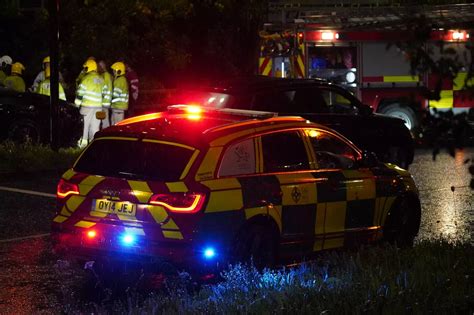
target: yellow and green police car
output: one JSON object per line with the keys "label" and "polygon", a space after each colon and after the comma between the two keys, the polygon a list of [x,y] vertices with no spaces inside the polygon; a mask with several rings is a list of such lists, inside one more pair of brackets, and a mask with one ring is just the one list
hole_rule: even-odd
{"label": "yellow and green police car", "polygon": [[318,251],[383,240],[405,245],[412,244],[420,225],[420,203],[414,180],[407,171],[394,165],[381,163],[372,155],[361,151],[337,132],[299,117],[277,117],[273,113],[237,110],[209,109],[183,105],[170,107],[168,111],[130,118],[99,132],[75,163],[61,178],[57,191],[58,207],[52,224],[56,250],[61,253],[93,260],[108,259],[165,262],[181,268],[198,268],[253,258],[257,265],[271,265],[282,259],[306,257]]}

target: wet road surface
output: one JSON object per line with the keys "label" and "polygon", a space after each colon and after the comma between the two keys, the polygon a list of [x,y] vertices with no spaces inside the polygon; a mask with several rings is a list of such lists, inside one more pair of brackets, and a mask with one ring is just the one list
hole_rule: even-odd
{"label": "wet road surface", "polygon": [[473,148],[457,151],[454,158],[445,153],[440,154],[434,162],[431,150],[418,151],[413,164],[411,165],[410,170],[420,191],[420,197],[422,208],[422,217],[420,231],[418,237],[419,240],[440,237],[449,239],[455,241],[474,241],[474,191],[469,188],[471,177],[468,171],[469,164],[464,163],[468,159],[474,159],[474,149]]}
{"label": "wet road surface", "polygon": [[[2,269],[0,276],[0,314],[43,314],[60,313],[70,303],[76,303],[75,290],[85,273],[80,267],[71,268],[58,265],[56,257],[52,254],[48,236],[41,235],[49,232],[50,221],[53,216],[55,200],[52,198],[26,195],[18,193],[0,191],[0,256],[0,265]],[[464,240],[473,241],[474,221],[474,191],[469,188],[471,177],[467,169],[469,165],[464,163],[466,159],[474,157],[474,148],[463,151],[458,151],[454,159],[445,153],[440,154],[434,162],[430,150],[417,151],[415,161],[410,168],[420,191],[422,207],[422,219],[418,240],[441,237],[453,240]],[[41,191],[54,194],[57,181],[60,176],[56,173],[42,173],[35,176],[11,177],[0,177],[0,186],[4,186]],[[23,239],[18,238],[32,235],[38,237]]]}

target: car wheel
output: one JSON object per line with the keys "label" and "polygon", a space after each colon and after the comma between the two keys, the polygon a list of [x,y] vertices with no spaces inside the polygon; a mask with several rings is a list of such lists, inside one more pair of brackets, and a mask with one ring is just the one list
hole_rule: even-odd
{"label": "car wheel", "polygon": [[407,198],[403,198],[394,205],[388,215],[383,231],[383,235],[384,241],[393,244],[395,244],[400,247],[409,247],[413,246],[414,240],[419,231],[421,212],[419,203]]}
{"label": "car wheel", "polygon": [[271,267],[275,266],[277,258],[277,243],[275,234],[270,227],[254,224],[240,232],[235,243],[233,256],[235,261],[247,263],[252,262],[254,266],[260,269],[267,267]]}
{"label": "car wheel", "polygon": [[396,103],[397,104],[392,104],[385,107],[381,109],[380,113],[390,116],[402,119],[405,123],[405,125],[410,131],[414,129],[418,124],[418,120],[415,113],[412,108],[411,108],[407,105],[403,105]]}
{"label": "car wheel", "polygon": [[8,138],[13,141],[19,143],[40,143],[40,133],[36,125],[33,122],[25,120],[27,121],[21,121],[15,122],[9,127],[10,131],[9,130]]}

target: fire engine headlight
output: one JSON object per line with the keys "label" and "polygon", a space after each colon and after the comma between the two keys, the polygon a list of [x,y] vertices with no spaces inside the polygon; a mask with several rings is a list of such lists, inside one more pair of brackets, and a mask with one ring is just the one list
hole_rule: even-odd
{"label": "fire engine headlight", "polygon": [[354,83],[356,79],[356,76],[355,72],[351,71],[350,71],[346,73],[345,78],[346,82],[349,83]]}

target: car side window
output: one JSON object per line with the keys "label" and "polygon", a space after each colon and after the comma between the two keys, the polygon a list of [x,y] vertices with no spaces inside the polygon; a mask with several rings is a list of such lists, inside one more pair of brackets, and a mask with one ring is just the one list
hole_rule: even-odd
{"label": "car side window", "polygon": [[344,95],[338,91],[330,89],[321,89],[320,91],[328,107],[330,112],[334,113],[355,114],[359,113],[356,107],[352,104],[351,100]]}
{"label": "car side window", "polygon": [[293,101],[292,111],[298,113],[328,113],[329,111],[326,100],[324,98],[320,90],[315,88],[300,88],[295,90]]}
{"label": "car side window", "polygon": [[341,139],[327,132],[319,130],[311,130],[306,133],[310,136],[309,137],[315,154],[319,169],[352,169],[356,167],[357,153],[346,143]]}
{"label": "car side window", "polygon": [[272,90],[256,94],[253,101],[252,109],[255,110],[267,111],[278,112],[291,112],[291,106],[293,95],[287,91],[282,91]]}
{"label": "car side window", "polygon": [[235,144],[229,146],[224,153],[223,157],[219,171],[219,176],[235,176],[242,175],[251,174],[255,173],[256,169],[255,164],[255,152],[254,139],[246,139],[248,140],[241,141]]}
{"label": "car side window", "polygon": [[287,172],[299,170],[309,170],[309,164],[307,152],[302,138],[297,131],[286,132],[274,133],[262,136],[263,164],[264,172]]}

